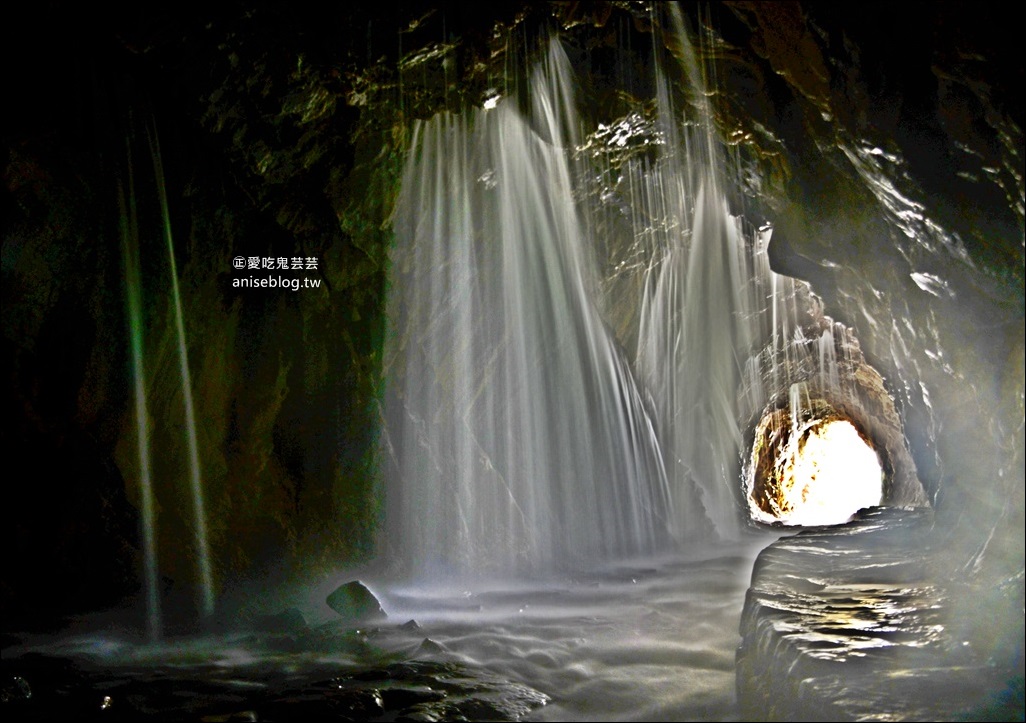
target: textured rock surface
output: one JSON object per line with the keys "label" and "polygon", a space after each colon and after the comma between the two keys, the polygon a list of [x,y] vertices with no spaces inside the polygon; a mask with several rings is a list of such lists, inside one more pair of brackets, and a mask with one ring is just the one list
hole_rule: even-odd
{"label": "textured rock surface", "polygon": [[[761,553],[756,562],[741,622],[742,643],[737,654],[737,689],[742,712],[752,720],[893,720],[1022,719],[1022,621],[999,642],[965,628],[953,613],[952,599],[967,594],[961,581],[940,578],[933,548],[940,542],[932,512],[879,508],[864,512],[848,526],[810,530],[776,542]],[[1022,595],[1012,580],[994,595],[1006,616],[1022,609]],[[987,614],[994,615],[997,608],[992,598]]]}
{"label": "textured rock surface", "polygon": [[387,616],[374,594],[362,583],[358,581],[350,581],[340,586],[329,595],[326,600],[327,605],[333,610],[348,624],[355,624],[366,623],[384,620]]}

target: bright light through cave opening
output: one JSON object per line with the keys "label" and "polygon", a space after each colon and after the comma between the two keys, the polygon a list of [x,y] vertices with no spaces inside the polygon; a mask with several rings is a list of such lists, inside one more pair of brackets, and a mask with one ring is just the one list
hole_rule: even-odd
{"label": "bright light through cave opening", "polygon": [[753,468],[756,478],[748,499],[753,520],[761,523],[806,526],[842,524],[850,520],[859,509],[880,505],[883,497],[883,473],[878,454],[850,421],[837,417],[807,421],[797,428],[792,428],[787,413],[777,412],[766,417],[760,424],[753,453]]}
{"label": "bright light through cave opening", "polygon": [[792,470],[793,484],[786,492],[787,504],[793,511],[784,522],[791,525],[820,525],[846,522],[860,508],[880,505],[882,493],[882,471],[876,454],[864,441],[850,422],[837,420],[830,422],[812,430],[794,459]]}

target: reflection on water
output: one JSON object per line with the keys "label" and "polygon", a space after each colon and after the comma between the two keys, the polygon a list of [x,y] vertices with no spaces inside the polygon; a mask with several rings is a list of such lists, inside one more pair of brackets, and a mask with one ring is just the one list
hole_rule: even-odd
{"label": "reflection on water", "polygon": [[945,639],[938,602],[942,595],[934,586],[908,587],[865,584],[841,585],[833,584],[828,589],[812,594],[801,594],[786,590],[773,608],[793,614],[792,623],[781,623],[776,627],[779,632],[801,642],[811,657],[826,660],[844,661],[865,656],[868,650],[898,646],[917,648],[940,643]]}

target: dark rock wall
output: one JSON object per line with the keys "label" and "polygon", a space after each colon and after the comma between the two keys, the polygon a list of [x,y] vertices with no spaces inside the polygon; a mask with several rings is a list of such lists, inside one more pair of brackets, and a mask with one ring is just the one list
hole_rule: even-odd
{"label": "dark rock wall", "polygon": [[[337,69],[300,61],[316,44],[302,37],[285,51],[278,36],[290,37],[278,11],[234,12],[224,17],[98,16],[88,9],[57,6],[42,7],[24,21],[25,36],[13,47],[29,59],[14,91],[15,124],[5,140],[3,267],[4,372],[4,447],[18,471],[4,515],[14,546],[4,578],[4,610],[39,618],[115,602],[137,589],[140,565],[138,469],[118,191],[136,206],[143,285],[143,333],[161,574],[180,607],[190,608],[196,577],[183,399],[168,256],[147,129],[154,125],[160,143],[187,335],[215,575],[222,595],[249,576],[300,575],[321,565],[368,556],[376,514],[373,467],[388,214],[397,183],[379,137],[395,124],[357,125],[358,114],[337,99],[344,94]],[[316,270],[284,277],[319,280],[318,289],[234,289],[232,259],[239,256],[316,258]]]}
{"label": "dark rock wall", "polygon": [[[298,11],[281,4],[229,5],[200,15],[158,5],[120,14],[62,3],[38,4],[7,25],[8,122],[4,132],[3,259],[4,453],[11,462],[5,520],[14,551],[4,575],[4,612],[49,614],[113,602],[136,588],[139,565],[137,467],[117,194],[119,184],[138,199],[148,388],[159,505],[161,573],[184,596],[194,583],[180,386],[167,261],[146,127],[155,124],[161,145],[186,322],[216,575],[224,594],[240,580],[364,558],[373,549],[378,500],[374,462],[389,223],[410,119],[482,101],[489,88],[514,91],[541,28],[563,27],[575,63],[587,80],[581,96],[586,124],[620,117],[650,97],[651,10],[645,3],[408,3]],[[1023,155],[1022,58],[998,7],[961,4],[837,5],[732,1],[684,8],[689,22],[713,29],[701,48],[716,63],[718,123],[737,151],[744,181],[733,203],[754,222],[773,221],[775,269],[811,281],[828,314],[856,330],[866,356],[894,395],[921,481],[951,531],[954,564],[1008,578],[1023,568]],[[294,292],[232,288],[234,256],[316,257],[321,287]],[[40,568],[51,571],[53,583],[33,583]]]}
{"label": "dark rock wall", "polygon": [[734,19],[723,24],[725,38],[733,45],[724,63],[725,104],[738,112],[723,114],[761,151],[743,154],[762,170],[751,173],[761,184],[753,190],[776,227],[770,253],[776,270],[808,280],[825,300],[825,312],[855,329],[868,360],[882,375],[898,406],[920,478],[936,508],[950,569],[1005,581],[1021,577],[1023,566],[1023,146],[1022,61],[997,9],[955,3],[902,5],[882,15],[877,4],[852,12],[819,4],[727,2]]}

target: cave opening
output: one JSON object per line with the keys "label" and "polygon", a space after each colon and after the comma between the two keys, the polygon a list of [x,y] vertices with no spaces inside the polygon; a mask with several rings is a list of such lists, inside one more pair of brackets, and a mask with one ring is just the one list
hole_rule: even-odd
{"label": "cave opening", "polygon": [[861,424],[823,400],[816,400],[804,407],[774,409],[763,416],[756,429],[751,454],[747,503],[751,519],[757,523],[788,526],[817,526],[843,524],[851,520],[859,510],[883,504],[886,476],[876,446]]}

